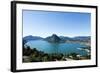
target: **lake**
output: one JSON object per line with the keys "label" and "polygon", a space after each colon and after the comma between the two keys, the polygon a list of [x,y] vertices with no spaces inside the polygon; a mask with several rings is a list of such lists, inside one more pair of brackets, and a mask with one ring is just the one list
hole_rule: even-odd
{"label": "lake", "polygon": [[52,43],[42,40],[33,40],[35,41],[30,41],[25,44],[26,45],[30,46],[31,48],[35,48],[39,51],[42,51],[46,53],[58,53],[56,54],[61,53],[65,55],[66,55],[70,53],[77,53],[83,56],[88,54],[85,50],[81,50],[77,48],[83,47],[87,47],[86,46],[78,43]]}

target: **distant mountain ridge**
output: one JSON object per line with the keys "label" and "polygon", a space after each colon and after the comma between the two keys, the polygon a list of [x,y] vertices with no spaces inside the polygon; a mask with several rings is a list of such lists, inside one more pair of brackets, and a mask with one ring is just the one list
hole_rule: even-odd
{"label": "distant mountain ridge", "polygon": [[37,40],[44,39],[42,37],[29,35],[30,36],[26,36],[23,38],[23,42],[24,44],[28,42],[28,41]]}
{"label": "distant mountain ridge", "polygon": [[81,40],[85,39],[83,40],[89,40],[90,38],[90,36],[77,36],[79,37],[74,37],[74,39]]}
{"label": "distant mountain ridge", "polygon": [[47,36],[49,37],[44,38],[37,36],[33,36],[31,35],[23,37],[23,42],[26,43],[33,40],[43,40],[54,43],[67,42],[67,41],[74,42],[72,41],[77,41],[81,42],[79,41],[83,42],[87,42],[91,40],[91,37],[89,36],[79,36],[71,38],[72,37],[60,36],[55,35],[57,34],[52,34],[52,36]]}

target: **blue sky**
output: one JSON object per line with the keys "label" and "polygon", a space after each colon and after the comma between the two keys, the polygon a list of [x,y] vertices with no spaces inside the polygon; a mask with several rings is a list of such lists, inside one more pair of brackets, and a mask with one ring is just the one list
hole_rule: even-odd
{"label": "blue sky", "polygon": [[67,36],[71,37],[80,36],[90,36],[91,34],[91,23],[89,22],[91,22],[90,18],[91,20],[91,15],[90,13],[86,13],[70,12],[58,12],[42,11],[37,11],[27,10],[23,10],[23,36],[33,35],[34,36],[39,36],[44,37],[51,36],[53,34],[57,34],[59,36]]}

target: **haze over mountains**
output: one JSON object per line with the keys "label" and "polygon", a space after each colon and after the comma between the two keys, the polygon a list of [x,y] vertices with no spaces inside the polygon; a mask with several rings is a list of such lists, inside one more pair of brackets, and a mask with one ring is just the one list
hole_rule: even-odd
{"label": "haze over mountains", "polygon": [[43,40],[53,43],[68,42],[89,42],[91,38],[89,37],[91,36],[79,36],[71,38],[72,37],[62,36],[57,36],[56,34],[52,34],[52,35],[45,38],[43,38],[39,36],[34,36],[30,35],[25,37],[23,37],[23,40],[24,44],[30,41],[37,40]]}

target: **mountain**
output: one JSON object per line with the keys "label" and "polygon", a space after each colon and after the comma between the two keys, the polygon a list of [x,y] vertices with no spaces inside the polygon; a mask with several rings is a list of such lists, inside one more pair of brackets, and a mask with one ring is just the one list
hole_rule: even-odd
{"label": "mountain", "polygon": [[44,39],[47,41],[55,43],[55,42],[59,43],[60,41],[61,43],[64,42],[62,43],[67,42],[90,42],[91,37],[89,36],[79,36],[71,38],[70,37],[62,36],[58,36],[55,34],[53,34],[53,35],[46,38]]}
{"label": "mountain", "polygon": [[86,42],[91,40],[91,37],[89,36],[77,36],[79,37],[74,37],[73,40],[76,40]]}
{"label": "mountain", "polygon": [[67,41],[88,41],[92,38],[89,36],[79,36],[71,38],[70,37],[60,36],[61,39]]}
{"label": "mountain", "polygon": [[79,37],[74,37],[75,39],[84,40],[89,40],[90,38],[90,36],[77,36]]}
{"label": "mountain", "polygon": [[35,40],[39,40],[44,39],[38,36],[34,36],[30,35],[28,36],[27,36],[23,38],[23,42],[24,44],[28,42],[28,41]]}
{"label": "mountain", "polygon": [[62,39],[64,41],[68,40],[72,40],[72,38],[63,36],[59,36],[61,40]]}
{"label": "mountain", "polygon": [[55,34],[53,34],[53,35],[46,38],[45,39],[45,40],[53,43],[57,43],[61,42],[61,39]]}
{"label": "mountain", "polygon": [[51,34],[53,35],[45,38],[43,38],[38,36],[34,36],[30,35],[23,38],[23,44],[27,43],[28,41],[35,40],[43,40],[53,43],[59,43],[72,42],[90,42],[91,38],[90,36],[79,36],[71,38],[70,37],[62,36],[58,36],[55,34]]}

